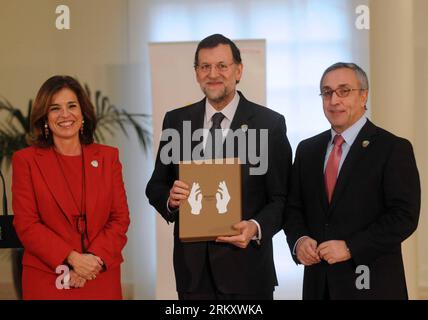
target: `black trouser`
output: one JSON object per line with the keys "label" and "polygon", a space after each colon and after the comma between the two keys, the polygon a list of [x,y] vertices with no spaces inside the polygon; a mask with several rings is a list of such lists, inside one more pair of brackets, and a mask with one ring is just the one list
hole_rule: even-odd
{"label": "black trouser", "polygon": [[204,268],[200,282],[195,290],[191,292],[178,292],[178,296],[179,300],[273,300],[273,291],[269,292],[265,292],[252,294],[228,294],[220,292],[217,287],[215,282],[209,261],[208,250],[207,251],[207,255],[205,258]]}
{"label": "black trouser", "polygon": [[331,300],[330,294],[329,292],[329,288],[327,278],[327,276],[325,280],[325,285],[323,297],[323,300]]}

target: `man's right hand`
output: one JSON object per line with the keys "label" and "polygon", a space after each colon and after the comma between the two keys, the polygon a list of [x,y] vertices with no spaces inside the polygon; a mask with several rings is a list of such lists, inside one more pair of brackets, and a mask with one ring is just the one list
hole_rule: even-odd
{"label": "man's right hand", "polygon": [[305,237],[301,239],[300,239],[298,243],[297,242],[296,253],[298,259],[303,265],[308,266],[319,263],[321,260],[317,253],[317,241],[309,237]]}
{"label": "man's right hand", "polygon": [[176,180],[170,190],[168,205],[168,207],[172,210],[179,208],[181,199],[182,200],[186,200],[188,197],[190,193],[189,186],[185,183],[181,181],[177,180]]}

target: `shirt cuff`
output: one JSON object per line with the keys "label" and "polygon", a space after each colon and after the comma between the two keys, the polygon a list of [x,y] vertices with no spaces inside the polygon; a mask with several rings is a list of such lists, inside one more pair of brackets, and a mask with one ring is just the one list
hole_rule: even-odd
{"label": "shirt cuff", "polygon": [[251,221],[255,223],[257,227],[258,232],[257,233],[251,240],[253,240],[257,241],[258,244],[260,244],[260,241],[262,238],[261,228],[259,223],[255,220],[253,219],[248,220]]}
{"label": "shirt cuff", "polygon": [[170,198],[169,196],[166,203],[166,205],[167,211],[171,214],[177,212],[178,210],[178,208],[177,208],[173,210],[170,209],[168,205]]}
{"label": "shirt cuff", "polygon": [[305,235],[305,236],[300,237],[295,243],[295,245],[294,245],[292,254],[295,255],[296,255],[296,251],[297,245],[299,242],[301,240],[305,238],[307,238],[309,237]]}

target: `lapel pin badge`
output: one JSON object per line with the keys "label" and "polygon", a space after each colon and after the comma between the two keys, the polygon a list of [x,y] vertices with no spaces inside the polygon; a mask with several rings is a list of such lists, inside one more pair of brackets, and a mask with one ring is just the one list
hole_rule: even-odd
{"label": "lapel pin badge", "polygon": [[93,160],[92,162],[91,160],[91,165],[95,168],[99,167],[97,166],[99,165],[97,160]]}
{"label": "lapel pin badge", "polygon": [[241,125],[241,129],[243,132],[247,132],[248,128],[248,125],[244,124]]}
{"label": "lapel pin badge", "polygon": [[362,143],[362,147],[365,148],[370,144],[370,141],[366,140],[365,139]]}

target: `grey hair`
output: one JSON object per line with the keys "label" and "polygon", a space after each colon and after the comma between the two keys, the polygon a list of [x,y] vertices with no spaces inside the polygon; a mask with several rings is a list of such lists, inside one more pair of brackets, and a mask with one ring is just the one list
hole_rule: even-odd
{"label": "grey hair", "polygon": [[369,84],[367,76],[364,70],[356,64],[352,63],[339,62],[332,65],[325,70],[321,78],[320,83],[320,90],[322,90],[322,84],[326,74],[330,72],[338,69],[345,68],[350,69],[354,71],[361,88],[361,89],[368,90],[369,88]]}

